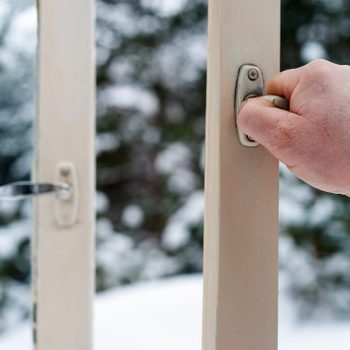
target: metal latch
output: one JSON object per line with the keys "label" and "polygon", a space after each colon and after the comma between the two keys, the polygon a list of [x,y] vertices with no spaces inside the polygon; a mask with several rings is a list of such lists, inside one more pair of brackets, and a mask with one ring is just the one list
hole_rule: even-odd
{"label": "metal latch", "polygon": [[0,187],[0,200],[20,200],[30,198],[34,196],[45,195],[50,194],[54,194],[60,199],[68,199],[71,195],[71,189],[69,185],[63,183],[59,184],[49,183],[39,183],[27,182],[23,181],[21,182],[17,182],[5,185]]}
{"label": "metal latch", "polygon": [[57,165],[55,181],[51,183],[17,182],[6,185],[0,187],[0,200],[20,200],[50,194],[55,195],[54,210],[56,223],[60,226],[66,227],[74,225],[77,221],[79,197],[77,174],[74,165],[69,162],[62,162]]}
{"label": "metal latch", "polygon": [[264,97],[264,81],[262,73],[260,68],[254,65],[246,64],[242,66],[241,65],[238,75],[236,87],[235,98],[235,110],[234,110],[236,125],[238,133],[240,143],[244,146],[249,147],[254,147],[258,146],[258,143],[240,130],[237,125],[237,119],[240,108],[242,103],[250,98],[253,98],[261,96],[275,105],[276,107],[287,110],[289,109],[289,102],[284,98],[279,96],[269,95]]}
{"label": "metal latch", "polygon": [[78,177],[76,169],[73,163],[69,162],[62,162],[57,165],[55,182],[68,184],[72,189],[72,194],[69,199],[65,200],[56,200],[54,204],[55,216],[56,222],[59,226],[64,227],[68,227],[72,226],[76,224],[78,220],[78,214],[80,195],[79,190]]}

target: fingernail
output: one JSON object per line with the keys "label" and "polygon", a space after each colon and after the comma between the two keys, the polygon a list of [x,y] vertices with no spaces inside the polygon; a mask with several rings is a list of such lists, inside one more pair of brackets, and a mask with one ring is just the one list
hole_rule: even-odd
{"label": "fingernail", "polygon": [[239,112],[240,111],[241,111],[244,106],[249,102],[247,101],[243,101],[240,106]]}

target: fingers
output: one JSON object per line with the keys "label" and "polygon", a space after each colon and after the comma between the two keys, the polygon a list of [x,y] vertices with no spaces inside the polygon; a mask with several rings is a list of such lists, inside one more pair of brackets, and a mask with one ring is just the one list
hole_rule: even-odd
{"label": "fingers", "polygon": [[237,120],[238,127],[247,135],[248,135],[256,141],[264,146],[278,159],[290,165],[294,163],[295,159],[291,155],[291,150],[297,146],[301,121],[301,117],[293,113],[275,107],[269,102],[261,98],[255,98],[249,100],[243,104]]}
{"label": "fingers", "polygon": [[286,97],[289,101],[293,93],[301,78],[302,73],[300,68],[298,69],[294,69],[285,71],[279,74],[272,80],[267,84],[266,90],[266,94],[272,94]]}

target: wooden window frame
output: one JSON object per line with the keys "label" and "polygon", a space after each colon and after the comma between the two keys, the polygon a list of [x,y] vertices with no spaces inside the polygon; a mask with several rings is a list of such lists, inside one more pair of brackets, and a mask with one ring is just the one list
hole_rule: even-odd
{"label": "wooden window frame", "polygon": [[[209,0],[209,52],[207,108],[205,249],[204,276],[203,350],[277,350],[278,230],[278,162],[262,147],[247,149],[239,144],[233,117],[233,98],[237,74],[240,66],[246,63],[259,65],[267,81],[279,71],[280,24],[280,0]],[[33,179],[37,182],[51,182],[57,180],[59,163],[66,162],[74,165],[77,178],[76,194],[78,198],[77,217],[73,224],[61,226],[57,220],[57,210],[62,209],[55,198],[35,199],[35,230],[33,248],[34,337],[36,350],[92,350],[92,301],[94,293],[94,244],[95,216],[94,212],[95,168],[94,140],[95,136],[95,113],[94,0],[39,0],[39,74],[38,117],[36,123],[36,154]]]}
{"label": "wooden window frame", "polygon": [[278,181],[279,177],[278,162],[261,146],[254,148],[246,148],[239,143],[235,123],[233,116],[235,84],[240,66],[244,64],[254,64],[261,68],[266,82],[279,72],[280,42],[280,0],[209,0],[209,52],[207,100],[206,171],[205,187],[206,193],[204,281],[203,350],[277,350],[278,231]]}
{"label": "wooden window frame", "polygon": [[[92,311],[94,288],[95,176],[95,153],[94,149],[95,131],[95,6],[94,0],[38,0],[39,20],[38,82],[38,114],[36,122],[35,149],[35,158],[33,176],[34,182],[54,182],[62,178],[66,170],[58,169],[63,162],[73,166],[76,179],[73,190],[74,204],[69,200],[65,202],[54,197],[43,197],[35,200],[35,225],[33,247],[33,297],[34,301],[33,314],[35,350],[92,350]],[[67,216],[76,216],[71,223]]]}

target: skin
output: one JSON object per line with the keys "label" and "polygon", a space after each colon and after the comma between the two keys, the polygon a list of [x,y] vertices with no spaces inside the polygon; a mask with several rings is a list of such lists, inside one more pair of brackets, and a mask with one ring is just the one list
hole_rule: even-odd
{"label": "skin", "polygon": [[291,171],[298,177],[315,188],[332,193],[350,195],[350,67],[337,65],[324,60],[318,60],[300,68],[286,71],[279,74],[267,85],[266,94],[278,95],[287,98],[290,102],[290,111],[280,110],[262,98],[250,99],[242,105],[237,121],[240,129],[262,145],[279,160],[286,164]]}

